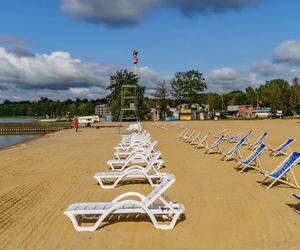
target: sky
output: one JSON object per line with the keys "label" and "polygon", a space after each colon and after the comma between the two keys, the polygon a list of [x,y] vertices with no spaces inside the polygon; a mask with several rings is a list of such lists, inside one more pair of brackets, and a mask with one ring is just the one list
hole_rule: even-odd
{"label": "sky", "polygon": [[132,49],[138,49],[140,62],[137,71],[142,85],[146,87],[146,93],[150,96],[159,81],[170,80],[177,71],[196,69],[203,73],[210,91],[222,93],[234,90],[243,90],[248,86],[255,88],[267,80],[278,78],[283,78],[291,82],[294,77],[300,77],[300,35],[299,31],[300,21],[300,1],[294,0],[144,0],[31,0],[24,1],[17,0],[4,1],[0,4],[0,102],[8,99],[13,101],[28,100],[35,100],[41,97],[64,100],[68,98],[84,98],[91,99],[102,98],[108,94],[105,90],[109,83],[109,77],[118,70],[123,69],[133,70],[132,57]]}

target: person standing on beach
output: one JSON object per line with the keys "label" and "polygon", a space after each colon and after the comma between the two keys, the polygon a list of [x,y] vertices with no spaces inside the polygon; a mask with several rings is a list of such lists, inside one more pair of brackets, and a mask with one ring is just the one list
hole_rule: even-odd
{"label": "person standing on beach", "polygon": [[73,126],[76,130],[76,132],[78,132],[79,122],[77,118],[75,118],[73,122]]}

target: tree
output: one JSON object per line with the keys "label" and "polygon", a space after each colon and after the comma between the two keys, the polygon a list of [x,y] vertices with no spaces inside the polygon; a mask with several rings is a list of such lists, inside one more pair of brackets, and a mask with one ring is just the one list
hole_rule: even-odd
{"label": "tree", "polygon": [[204,82],[205,80],[202,73],[201,73],[197,70],[189,70],[191,71],[182,72],[178,72],[176,73],[174,78],[170,81],[171,87],[171,92],[172,94],[179,103],[180,104],[184,103],[182,102],[187,102],[188,104],[197,103],[201,104],[201,103],[203,99],[203,92],[207,87],[206,83]]}
{"label": "tree", "polygon": [[255,90],[251,87],[247,87],[245,90],[246,104],[252,104],[255,108],[257,101],[257,94]]}
{"label": "tree", "polygon": [[210,93],[206,93],[205,96],[206,102],[209,106],[209,110],[214,111],[223,109],[222,108],[222,96],[216,93],[208,92]]}
{"label": "tree", "polygon": [[299,84],[299,80],[298,77],[294,77],[293,79],[293,83],[294,85],[298,85]]}
{"label": "tree", "polygon": [[290,88],[290,101],[291,111],[295,114],[299,114],[300,108],[300,86],[296,77],[295,79],[294,77],[293,84]]}
{"label": "tree", "polygon": [[246,101],[246,94],[244,92],[237,90],[236,91],[232,91],[224,95],[224,100],[225,106],[230,105],[238,105],[247,104]]}
{"label": "tree", "polygon": [[132,72],[128,72],[127,70],[120,70],[110,77],[110,84],[106,89],[110,91],[111,93],[106,97],[107,99],[109,108],[113,116],[114,120],[117,120],[120,114],[121,108],[121,90],[123,85],[136,85],[137,87],[137,93],[138,111],[140,118],[144,119],[149,112],[149,110],[145,104],[145,100],[144,96],[145,88],[138,85],[138,76]]}
{"label": "tree", "polygon": [[273,111],[282,110],[286,113],[290,108],[290,100],[289,102],[290,94],[290,88],[289,84],[286,80],[282,79],[272,79],[274,80],[266,81],[265,85],[261,85],[258,89],[258,92],[259,98],[262,102],[264,106],[270,106]]}
{"label": "tree", "polygon": [[168,102],[167,100],[169,96],[169,88],[167,85],[166,81],[162,81],[161,83],[160,81],[155,89],[155,93],[154,91],[153,96],[157,101],[157,104],[160,108],[160,118],[164,120],[167,112],[167,108]]}

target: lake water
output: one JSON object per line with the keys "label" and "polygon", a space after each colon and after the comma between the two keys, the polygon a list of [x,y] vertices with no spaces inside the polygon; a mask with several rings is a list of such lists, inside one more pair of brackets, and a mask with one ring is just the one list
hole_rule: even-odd
{"label": "lake water", "polygon": [[[31,140],[40,136],[41,135],[0,135],[0,148],[2,148],[16,144],[30,140]],[[11,122],[33,122],[37,121],[37,119],[29,118],[0,118],[0,123]]]}

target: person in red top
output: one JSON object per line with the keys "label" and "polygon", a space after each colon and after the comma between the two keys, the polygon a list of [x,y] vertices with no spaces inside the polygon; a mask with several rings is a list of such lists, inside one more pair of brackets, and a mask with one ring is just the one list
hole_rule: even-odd
{"label": "person in red top", "polygon": [[77,133],[78,131],[79,122],[77,118],[75,118],[73,122],[73,126],[76,130]]}

